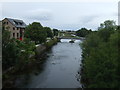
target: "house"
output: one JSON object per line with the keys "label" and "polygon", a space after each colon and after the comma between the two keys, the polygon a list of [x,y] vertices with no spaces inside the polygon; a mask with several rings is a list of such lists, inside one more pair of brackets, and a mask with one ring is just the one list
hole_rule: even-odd
{"label": "house", "polygon": [[22,20],[14,19],[8,18],[6,18],[2,20],[2,24],[5,30],[7,30],[11,32],[10,38],[15,38],[16,39],[23,40],[24,36],[24,32],[26,25]]}

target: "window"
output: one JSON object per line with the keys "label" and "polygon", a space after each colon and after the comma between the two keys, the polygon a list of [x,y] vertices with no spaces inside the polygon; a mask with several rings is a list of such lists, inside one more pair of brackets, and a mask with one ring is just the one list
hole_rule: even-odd
{"label": "window", "polygon": [[22,22],[19,22],[20,25],[22,25]]}
{"label": "window", "polygon": [[13,38],[15,38],[15,33],[13,33]]}
{"label": "window", "polygon": [[8,26],[8,21],[7,24]]}
{"label": "window", "polygon": [[13,30],[15,30],[15,27],[13,27]]}
{"label": "window", "polygon": [[18,25],[18,22],[16,21],[13,22],[17,25]]}
{"label": "window", "polygon": [[19,33],[17,33],[17,38],[19,38]]}
{"label": "window", "polygon": [[18,30],[19,30],[18,26],[17,29]]}

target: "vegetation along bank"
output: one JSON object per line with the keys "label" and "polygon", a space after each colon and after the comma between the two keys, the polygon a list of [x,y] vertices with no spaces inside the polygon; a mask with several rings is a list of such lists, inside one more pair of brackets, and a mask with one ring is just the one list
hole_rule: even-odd
{"label": "vegetation along bank", "polygon": [[82,62],[81,77],[81,81],[83,84],[85,89],[86,88],[120,88],[120,74],[119,70],[120,66],[120,54],[119,56],[120,50],[120,26],[117,26],[114,21],[110,20],[108,20],[103,23],[101,23],[101,24],[97,31],[94,31],[87,35],[85,41],[81,44],[83,52],[82,57]]}
{"label": "vegetation along bank", "polygon": [[55,44],[57,43],[57,39],[58,31],[57,29],[52,29],[48,27],[44,27],[38,22],[33,22],[33,23],[28,25],[25,29],[24,39],[22,41],[14,38],[10,39],[10,31],[6,30],[5,31],[3,26],[2,37],[2,55],[3,53],[2,57],[3,81],[3,87],[14,87],[15,82],[14,81],[21,75],[27,73],[32,69],[29,68],[33,68],[36,64],[37,63],[39,63],[39,66],[44,60],[44,55],[45,51],[46,51]]}

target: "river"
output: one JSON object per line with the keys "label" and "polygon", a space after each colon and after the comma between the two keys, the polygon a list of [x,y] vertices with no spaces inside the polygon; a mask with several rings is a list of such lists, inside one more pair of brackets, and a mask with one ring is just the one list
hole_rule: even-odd
{"label": "river", "polygon": [[43,66],[43,70],[38,74],[37,75],[33,74],[30,74],[28,79],[28,82],[21,87],[28,88],[80,88],[81,86],[81,84],[79,80],[79,75],[81,60],[81,55],[82,51],[79,44],[83,42],[79,40],[74,41],[76,42],[74,43],[69,43],[69,40],[65,39],[61,39],[61,42],[59,42],[51,48],[51,50],[47,52],[48,57]]}

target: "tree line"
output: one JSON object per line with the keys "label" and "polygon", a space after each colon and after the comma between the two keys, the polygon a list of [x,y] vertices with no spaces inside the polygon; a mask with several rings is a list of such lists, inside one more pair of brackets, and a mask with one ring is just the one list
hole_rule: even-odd
{"label": "tree line", "polygon": [[86,35],[86,37],[85,41],[81,44],[82,48],[82,61],[81,78],[81,82],[83,83],[84,87],[89,88],[120,88],[120,74],[119,70],[120,66],[120,54],[119,56],[120,50],[120,26],[117,26],[113,20],[108,20],[103,23],[101,23],[99,29],[98,27],[98,31],[92,32],[90,34]]}
{"label": "tree line", "polygon": [[35,41],[36,45],[38,43],[44,43],[46,41],[47,37],[52,39],[54,36],[58,36],[58,30],[57,29],[53,29],[53,32],[50,27],[44,27],[38,22],[33,22],[33,23],[28,25],[25,30],[25,36],[26,38],[30,38],[31,41]]}
{"label": "tree line", "polygon": [[76,36],[83,37],[84,37],[92,32],[91,28],[90,30],[89,30],[85,28],[82,28],[76,31]]}

